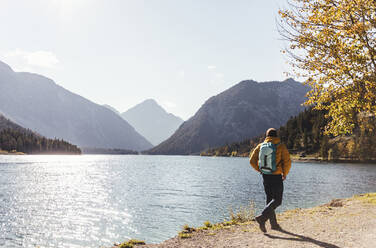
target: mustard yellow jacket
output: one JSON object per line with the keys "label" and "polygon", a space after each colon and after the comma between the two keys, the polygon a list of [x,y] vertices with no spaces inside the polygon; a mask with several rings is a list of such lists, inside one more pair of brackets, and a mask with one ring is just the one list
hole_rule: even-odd
{"label": "mustard yellow jacket", "polygon": [[[277,146],[276,155],[276,162],[277,166],[276,171],[273,172],[273,174],[277,175],[281,174],[286,177],[291,167],[291,161],[289,152],[285,144],[281,144]],[[259,154],[261,144],[259,144],[253,151],[250,156],[250,163],[253,168],[257,171],[260,172],[259,165],[258,166]],[[272,142],[273,144],[277,144],[281,142],[279,137],[266,137],[265,141],[263,142]]]}

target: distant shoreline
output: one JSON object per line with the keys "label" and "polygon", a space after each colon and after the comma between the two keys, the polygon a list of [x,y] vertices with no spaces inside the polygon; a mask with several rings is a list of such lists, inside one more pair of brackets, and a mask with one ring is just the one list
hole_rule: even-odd
{"label": "distant shoreline", "polygon": [[312,162],[323,163],[340,163],[359,164],[376,164],[376,160],[368,160],[364,161],[352,159],[344,158],[340,158],[332,160],[324,160],[320,158],[291,158],[292,162],[297,162],[308,163]]}
{"label": "distant shoreline", "polygon": [[[319,157],[314,157],[310,156],[302,157],[298,155],[292,154],[291,155],[291,161],[294,162],[298,162],[307,163],[311,162],[324,163],[345,163],[362,164],[366,164],[370,163],[372,164],[376,164],[376,159],[364,160],[365,161],[360,160],[345,158],[340,158],[329,160],[325,160]],[[203,157],[222,157],[237,158],[241,157],[246,158],[248,158],[248,155],[230,156],[212,156],[200,155]]]}
{"label": "distant shoreline", "polygon": [[26,153],[20,152],[10,152],[2,150],[0,150],[0,155],[26,155]]}
{"label": "distant shoreline", "polygon": [[34,153],[29,154],[27,153],[14,151],[13,153],[13,151],[9,152],[4,150],[0,150],[0,155],[80,155],[82,154],[72,153],[53,153],[55,152],[48,153],[50,152]]}

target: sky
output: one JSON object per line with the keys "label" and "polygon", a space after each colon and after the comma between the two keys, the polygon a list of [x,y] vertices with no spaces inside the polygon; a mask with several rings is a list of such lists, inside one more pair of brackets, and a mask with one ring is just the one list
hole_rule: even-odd
{"label": "sky", "polygon": [[57,84],[98,104],[108,104],[122,112],[147,99],[153,98],[168,111],[186,120],[190,117],[211,97],[233,86],[243,80],[252,79],[260,82],[286,79],[285,72],[289,70],[285,57],[281,52],[285,45],[277,31],[278,9],[287,5],[284,0],[120,0],[0,0],[0,28],[2,35],[0,42],[0,60],[8,64],[16,71],[26,71],[41,74],[54,80]]}

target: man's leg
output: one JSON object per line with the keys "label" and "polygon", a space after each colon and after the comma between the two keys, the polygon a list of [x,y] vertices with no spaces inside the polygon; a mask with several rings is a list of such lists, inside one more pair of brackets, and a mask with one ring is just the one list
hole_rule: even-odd
{"label": "man's leg", "polygon": [[272,230],[273,228],[278,226],[277,220],[276,217],[275,211],[273,211],[270,216],[269,219]]}
{"label": "man's leg", "polygon": [[280,227],[277,222],[276,215],[274,210],[280,205],[281,205],[283,196],[283,182],[277,182],[273,187],[273,199],[275,200],[273,206],[273,212],[272,210],[269,217],[270,225],[271,223],[271,228],[276,230],[279,229],[280,229]]}
{"label": "man's leg", "polygon": [[283,183],[281,175],[264,175],[264,188],[266,196],[266,200],[267,204],[263,211],[261,215],[256,217],[256,221],[257,221],[262,231],[266,233],[265,222],[270,219],[273,229],[277,229],[278,225],[276,219],[274,210],[282,203],[283,187]]}
{"label": "man's leg", "polygon": [[266,194],[266,206],[262,212],[263,213],[255,218],[258,223],[260,228],[262,232],[266,232],[265,222],[270,218],[271,213],[272,209],[271,205],[273,202],[274,201],[273,196],[273,189],[269,179],[268,178],[270,177],[265,177],[264,175],[264,182],[263,182],[265,194]]}
{"label": "man's leg", "polygon": [[282,203],[283,185],[282,179],[278,181],[279,177],[276,176],[271,178],[273,180],[264,180],[264,187],[266,195],[266,200],[267,204],[262,213],[263,216],[267,219],[273,218],[275,215],[274,210]]}

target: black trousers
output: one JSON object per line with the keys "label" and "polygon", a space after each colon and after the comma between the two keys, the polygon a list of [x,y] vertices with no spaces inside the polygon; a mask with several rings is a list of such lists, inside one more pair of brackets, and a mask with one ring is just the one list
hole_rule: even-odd
{"label": "black trousers", "polygon": [[263,180],[264,188],[266,195],[266,206],[262,212],[262,216],[266,219],[265,220],[269,219],[272,226],[273,225],[277,224],[275,213],[275,209],[279,206],[281,205],[283,196],[283,184],[282,175],[267,175],[263,174]]}

